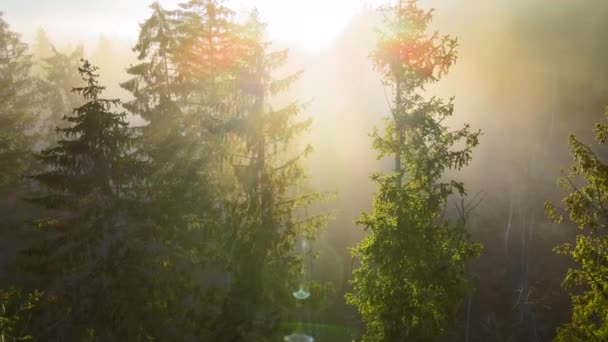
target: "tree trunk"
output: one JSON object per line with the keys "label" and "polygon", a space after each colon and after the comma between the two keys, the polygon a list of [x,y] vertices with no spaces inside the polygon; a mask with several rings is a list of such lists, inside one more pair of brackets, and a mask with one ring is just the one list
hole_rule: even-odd
{"label": "tree trunk", "polygon": [[400,115],[404,114],[402,108],[401,89],[401,82],[397,77],[396,84],[395,114],[394,112],[393,116],[395,121],[396,133],[398,136],[398,146],[395,152],[395,172],[398,178],[398,185],[400,189],[402,185],[402,172],[401,149],[404,143],[403,128],[401,122],[402,121]]}

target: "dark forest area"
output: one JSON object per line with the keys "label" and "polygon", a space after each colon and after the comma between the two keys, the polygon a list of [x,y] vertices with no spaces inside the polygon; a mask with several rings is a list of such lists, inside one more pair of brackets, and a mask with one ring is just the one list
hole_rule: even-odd
{"label": "dark forest area", "polygon": [[[310,23],[291,31],[283,2],[211,0],[151,1],[131,17],[138,32],[108,35],[95,27],[99,18],[125,31],[127,14],[110,15],[136,7],[84,5],[62,0],[52,5],[10,0],[0,5],[0,342],[26,341],[467,341],[608,341],[608,49],[602,35],[608,31],[608,3],[601,1],[469,1],[395,0],[322,4],[307,13]],[[336,36],[322,45],[321,37],[331,35],[320,11],[344,8],[344,27],[335,24]],[[312,51],[279,31],[306,33],[321,46]],[[82,31],[59,35],[60,22],[82,26]]]}

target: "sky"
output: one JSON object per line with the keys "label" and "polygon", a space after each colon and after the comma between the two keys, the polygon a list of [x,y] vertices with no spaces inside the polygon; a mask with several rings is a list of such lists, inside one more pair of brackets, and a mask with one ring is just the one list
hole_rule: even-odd
{"label": "sky", "polygon": [[[102,35],[132,41],[136,40],[139,23],[143,22],[150,12],[148,7],[152,0],[107,0],[97,1],[67,0],[2,0],[0,11],[5,12],[5,18],[14,30],[21,33],[26,41],[31,41],[39,27],[44,28],[53,40],[90,41]],[[256,6],[260,12],[263,20],[269,23],[268,29],[270,37],[277,41],[297,46],[312,53],[320,51],[338,37],[352,16],[360,12],[367,5],[378,5],[386,2],[386,0],[230,0],[232,6],[237,10]],[[161,5],[173,9],[181,0],[160,0]]]}

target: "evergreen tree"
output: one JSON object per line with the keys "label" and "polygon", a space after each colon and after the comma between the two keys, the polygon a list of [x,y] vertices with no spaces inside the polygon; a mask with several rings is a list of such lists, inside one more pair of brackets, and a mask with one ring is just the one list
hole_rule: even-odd
{"label": "evergreen tree", "polygon": [[58,129],[60,136],[56,146],[44,150],[36,156],[45,167],[45,171],[31,177],[46,189],[29,200],[49,210],[49,216],[35,222],[41,238],[23,253],[22,266],[49,282],[49,289],[43,299],[44,313],[37,322],[39,330],[36,338],[58,338],[64,340],[100,339],[105,340],[138,338],[140,324],[137,319],[141,307],[137,305],[138,292],[132,286],[141,286],[145,280],[138,271],[140,266],[134,237],[141,233],[132,217],[133,197],[140,163],[132,155],[135,139],[130,133],[124,114],[112,110],[121,103],[116,99],[105,99],[101,97],[104,88],[98,84],[96,68],[86,61],[78,69],[86,86],[74,88],[74,92],[81,95],[85,103],[64,117],[66,127]]}
{"label": "evergreen tree", "polygon": [[[180,101],[184,96],[179,86],[182,78],[177,70],[178,52],[183,48],[178,45],[175,12],[166,10],[157,3],[153,3],[151,7],[153,14],[141,26],[139,40],[133,49],[138,55],[139,63],[126,70],[133,77],[120,85],[133,95],[134,99],[124,104],[131,112],[140,116],[146,121],[146,125],[142,128],[142,135],[144,152],[154,166],[154,173],[149,177],[158,177],[153,181],[155,188],[169,196],[168,189],[161,185],[167,179],[166,175],[176,170],[173,166],[181,156],[174,151],[185,151],[189,149],[183,133],[185,124]],[[184,192],[182,187],[179,192]]]}
{"label": "evergreen tree", "polygon": [[182,109],[186,122],[185,129],[201,143],[214,146],[210,149],[212,160],[218,164],[214,169],[221,172],[218,176],[222,179],[223,164],[228,157],[230,146],[224,125],[236,115],[238,76],[243,67],[245,45],[240,34],[240,27],[234,20],[234,11],[227,6],[225,0],[191,0],[180,5],[180,9],[177,13],[178,21],[177,27],[180,33],[180,52],[177,66],[182,80],[180,87],[184,91],[182,101]]}
{"label": "evergreen tree", "polygon": [[30,75],[31,65],[31,58],[27,53],[28,46],[22,42],[18,34],[10,30],[8,25],[3,19],[0,12],[0,193],[4,192],[5,187],[14,185],[20,176],[27,170],[29,150],[32,143],[32,132],[28,131],[33,120],[31,101],[34,95],[33,90],[34,83]]}
{"label": "evergreen tree", "polygon": [[[558,329],[557,341],[604,341],[608,339],[608,255],[608,237],[605,233],[608,229],[608,164],[600,159],[592,148],[571,135],[569,141],[574,162],[570,169],[570,173],[558,183],[561,189],[569,193],[563,200],[564,209],[570,220],[577,225],[581,232],[576,238],[575,245],[565,244],[555,249],[558,253],[570,256],[578,267],[569,269],[562,285],[568,289],[581,289],[581,293],[572,296],[573,311],[571,321]],[[596,141],[603,146],[608,139],[608,124],[599,122],[596,126]],[[552,202],[547,202],[546,208],[549,216],[559,223],[563,221],[563,215],[559,214]]]}
{"label": "evergreen tree", "polygon": [[270,104],[273,96],[288,89],[299,76],[300,72],[277,80],[272,76],[288,59],[288,50],[271,51],[271,42],[265,40],[265,27],[255,10],[243,31],[246,44],[245,67],[239,77],[240,91],[239,114],[227,123],[228,140],[233,142],[230,158],[238,183],[234,198],[229,198],[226,208],[232,209],[228,213],[228,249],[239,251],[232,254],[228,265],[233,282],[218,323],[222,328],[219,332],[218,340],[262,340],[276,331],[289,306],[302,262],[292,257],[298,240],[303,236],[313,239],[325,216],[298,217],[297,210],[308,205],[320,196],[313,194],[302,194],[297,191],[302,185],[305,176],[299,160],[310,152],[310,148],[294,153],[294,140],[311,125],[309,120],[297,121],[303,107],[296,101],[282,108],[275,108]]}
{"label": "evergreen tree", "polygon": [[44,117],[39,128],[42,145],[47,148],[57,142],[58,138],[56,127],[63,125],[62,119],[65,114],[70,112],[75,108],[80,106],[83,102],[82,98],[72,91],[73,88],[81,85],[82,81],[78,72],[79,62],[84,53],[82,46],[78,46],[71,53],[64,53],[59,51],[53,46],[51,46],[52,54],[41,61],[41,65],[43,69],[43,80],[40,91],[42,94],[43,111]]}
{"label": "evergreen tree", "polygon": [[55,50],[46,32],[43,28],[39,28],[36,34],[35,41],[33,48],[33,56],[36,61],[40,61],[44,59],[52,56]]}
{"label": "evergreen tree", "polygon": [[[126,104],[127,108],[147,121],[147,125],[141,129],[144,149],[152,164],[150,178],[151,191],[160,196],[150,195],[164,209],[163,213],[167,214],[174,209],[178,211],[165,223],[172,224],[180,224],[174,219],[181,220],[183,215],[192,213],[202,206],[195,198],[188,199],[187,196],[201,197],[199,192],[208,187],[205,173],[210,171],[207,164],[215,150],[221,148],[216,144],[211,148],[207,142],[213,135],[204,119],[205,114],[201,108],[205,102],[195,103],[190,99],[202,96],[203,91],[184,84],[195,84],[194,77],[202,77],[186,66],[191,62],[185,60],[184,55],[195,49],[195,45],[184,43],[197,40],[190,35],[202,34],[195,30],[189,32],[185,30],[186,14],[163,9],[157,2],[152,5],[153,14],[141,27],[139,40],[134,49],[138,54],[139,63],[127,70],[134,77],[121,85],[134,95],[134,100]],[[198,13],[188,13],[188,20],[202,22],[203,18],[197,17]]]}
{"label": "evergreen tree", "polygon": [[233,86],[229,80],[234,80],[236,71],[235,67],[243,57],[243,45],[238,36],[238,26],[234,21],[234,11],[227,7],[225,0],[191,0],[181,4],[178,12],[178,28],[180,32],[180,45],[184,47],[180,53],[178,67],[182,75],[185,87],[194,90],[193,97],[189,99],[191,105],[204,105],[200,109],[226,111],[225,108],[219,108],[218,100],[226,98],[226,92],[232,92]]}
{"label": "evergreen tree", "polygon": [[104,82],[109,82],[112,80],[116,79],[115,73],[123,70],[116,70],[115,65],[117,56],[117,52],[110,38],[104,35],[102,35],[98,38],[96,46],[93,52],[94,59],[91,60],[103,70],[107,70],[103,76],[105,79],[100,81]]}
{"label": "evergreen tree", "polygon": [[35,40],[32,49],[32,55],[35,62],[32,73],[38,77],[42,77],[44,73],[42,66],[42,61],[47,58],[52,56],[54,52],[54,49],[51,43],[45,30],[41,28],[39,28],[36,34]]}
{"label": "evergreen tree", "polygon": [[[225,211],[222,207],[227,190],[220,187],[220,179],[224,178],[219,151],[225,148],[220,144],[219,117],[227,118],[226,107],[219,107],[217,103],[227,103],[227,97],[211,91],[226,78],[221,76],[213,83],[210,75],[224,75],[226,71],[208,64],[206,73],[201,70],[197,62],[207,60],[201,39],[213,27],[199,24],[210,21],[209,14],[193,1],[182,5],[178,11],[167,11],[156,3],[152,5],[153,14],[141,27],[139,40],[134,49],[138,54],[140,63],[127,70],[134,77],[121,85],[135,96],[126,106],[146,120],[147,124],[142,129],[143,152],[149,162],[141,196],[146,204],[145,213],[163,242],[158,245],[172,261],[154,281],[158,291],[152,300],[154,306],[165,313],[160,319],[155,336],[209,339],[228,285],[211,283],[203,278],[225,279],[230,275],[225,271],[226,257],[222,247],[227,235],[223,233]],[[209,6],[221,7],[214,2],[209,2]],[[237,93],[234,86],[230,92]]]}
{"label": "evergreen tree", "polygon": [[[309,124],[293,122],[301,106],[295,103],[281,110],[271,109],[267,97],[289,85],[295,76],[279,81],[270,80],[270,72],[283,63],[287,55],[286,51],[270,53],[262,35],[262,25],[256,20],[245,27],[235,24],[231,10],[221,1],[194,0],[181,4],[177,11],[167,11],[157,4],[152,5],[153,15],[142,25],[139,40],[134,49],[139,55],[140,63],[128,69],[133,78],[122,85],[136,97],[126,105],[148,122],[142,129],[145,156],[150,160],[144,193],[149,217],[164,240],[164,250],[173,260],[157,283],[163,296],[154,300],[160,310],[172,312],[162,324],[180,331],[180,335],[212,340],[241,339],[275,329],[282,307],[290,298],[290,282],[297,271],[297,263],[291,255],[295,236],[321,219],[316,217],[297,221],[292,215],[295,207],[312,200],[313,196],[290,198],[291,192],[303,175],[296,158],[292,160],[286,146]],[[202,280],[202,275],[225,280],[214,285]],[[259,327],[260,316],[271,326]],[[259,268],[266,262],[274,267]]]}
{"label": "evergreen tree", "polygon": [[364,213],[359,221],[369,234],[353,251],[360,260],[360,266],[354,272],[352,293],[347,295],[347,301],[358,309],[366,324],[365,341],[429,341],[444,335],[468,289],[465,268],[467,261],[479,253],[480,247],[469,242],[463,219],[451,221],[443,217],[450,195],[466,195],[463,183],[445,180],[446,170],[459,170],[470,162],[472,149],[478,144],[479,132],[471,132],[468,125],[457,131],[448,130],[443,121],[453,114],[453,104],[434,97],[428,100],[423,97],[424,86],[439,80],[456,60],[457,41],[449,36],[429,35],[425,33],[433,13],[419,9],[416,0],[402,1],[386,9],[385,27],[373,56],[374,65],[382,74],[385,85],[391,88],[394,98],[384,134],[373,132],[374,146],[379,152],[379,157],[395,156],[395,173],[387,175],[377,172],[371,178],[379,184],[371,213]]}
{"label": "evergreen tree", "polygon": [[[176,203],[191,203],[199,208],[201,203],[185,200],[188,194],[200,198],[196,192],[201,190],[194,178],[201,176],[219,178],[221,160],[219,151],[223,149],[221,126],[234,114],[236,75],[238,59],[232,59],[230,63],[226,62],[227,50],[237,43],[231,32],[235,31],[235,26],[229,18],[231,11],[219,1],[191,1],[180,5],[180,9],[176,11],[165,10],[157,3],[152,5],[153,15],[142,25],[139,40],[134,49],[138,54],[139,63],[127,71],[134,77],[121,85],[133,94],[135,99],[125,105],[148,122],[142,131],[145,151],[153,166],[151,177],[156,177],[154,188],[168,197],[175,196],[172,201]],[[166,177],[171,173],[181,173],[183,177]],[[182,207],[185,211],[197,209]],[[202,174],[203,169],[208,175]]]}

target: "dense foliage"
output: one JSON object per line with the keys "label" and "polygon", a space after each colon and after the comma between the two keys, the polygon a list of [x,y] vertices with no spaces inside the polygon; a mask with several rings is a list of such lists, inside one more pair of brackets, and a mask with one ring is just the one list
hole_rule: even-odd
{"label": "dense foliage", "polygon": [[[111,341],[260,341],[295,340],[436,341],[451,340],[478,341],[607,341],[605,277],[607,164],[603,161],[608,124],[596,125],[597,145],[587,145],[582,128],[598,119],[598,108],[606,104],[600,31],[605,28],[606,4],[581,5],[562,0],[547,8],[544,4],[512,5],[507,1],[470,5],[443,4],[439,27],[459,35],[467,46],[462,51],[454,37],[434,32],[433,11],[421,9],[423,1],[397,0],[377,11],[368,5],[327,49],[314,54],[292,53],[269,41],[266,27],[256,10],[237,9],[230,0],[185,0],[169,8],[153,2],[133,47],[103,35],[94,48],[52,42],[56,28],[38,29],[29,48],[0,15],[0,341],[42,340]],[[568,155],[565,132],[576,133],[569,140],[574,164],[558,185],[567,193],[561,210],[543,201],[560,197],[553,181]],[[327,223],[322,195],[310,190],[341,190],[331,207],[337,216],[321,240],[318,230]],[[383,112],[388,114],[383,126],[372,133],[373,149],[366,148],[365,135]],[[312,149],[301,138],[315,138],[322,157],[304,164]],[[478,148],[481,133],[461,124],[463,117],[491,137]],[[458,92],[458,114],[453,101],[429,95]],[[321,123],[314,126],[301,113],[310,108]],[[375,152],[380,170],[366,181]],[[467,58],[453,70],[459,51]],[[313,93],[312,108],[302,104]],[[471,16],[472,6],[486,16]],[[467,192],[486,192],[468,199]],[[306,73],[292,71],[306,64]],[[530,7],[544,11],[542,19]],[[555,30],[566,19],[572,23]]]}
{"label": "dense foliage", "polygon": [[375,173],[372,178],[378,185],[372,212],[363,214],[359,222],[369,233],[354,251],[362,264],[354,272],[353,291],[346,299],[361,312],[367,328],[364,340],[379,341],[431,340],[444,334],[468,291],[465,267],[469,259],[479,254],[479,246],[469,242],[464,217],[455,221],[447,220],[444,216],[449,197],[454,194],[467,195],[461,182],[445,181],[445,170],[459,170],[470,162],[472,149],[478,144],[479,133],[470,131],[468,126],[460,130],[450,131],[442,122],[453,113],[453,104],[436,98],[425,100],[422,93],[426,84],[437,81],[456,60],[456,40],[448,36],[424,35],[433,13],[419,9],[415,1],[401,2],[387,9],[386,26],[373,57],[376,68],[381,72],[386,86],[390,87],[395,96],[384,134],[373,132],[374,146],[379,151],[379,157],[395,156],[395,169],[393,174]]}
{"label": "dense foliage", "polygon": [[[562,190],[569,193],[563,200],[563,205],[569,219],[576,224],[581,231],[577,237],[574,246],[568,243],[556,248],[557,252],[570,256],[578,266],[569,270],[562,285],[570,289],[582,289],[581,293],[572,296],[573,307],[572,320],[558,331],[557,341],[603,341],[608,339],[608,325],[606,320],[608,316],[607,287],[606,281],[608,274],[606,250],[608,246],[608,238],[605,233],[608,221],[608,165],[594,152],[592,148],[571,135],[569,141],[574,162],[565,178],[559,180],[559,185]],[[608,139],[608,124],[598,123],[595,130],[597,143],[604,145]],[[547,210],[550,216],[558,222],[563,221],[563,216],[552,203],[548,201]]]}
{"label": "dense foliage", "polygon": [[33,94],[33,80],[30,74],[30,69],[32,65],[31,58],[27,51],[27,45],[22,42],[19,35],[11,30],[0,15],[0,193],[3,187],[13,184],[23,175],[28,166],[28,152],[32,145],[30,126],[33,121],[32,107],[30,103]]}

